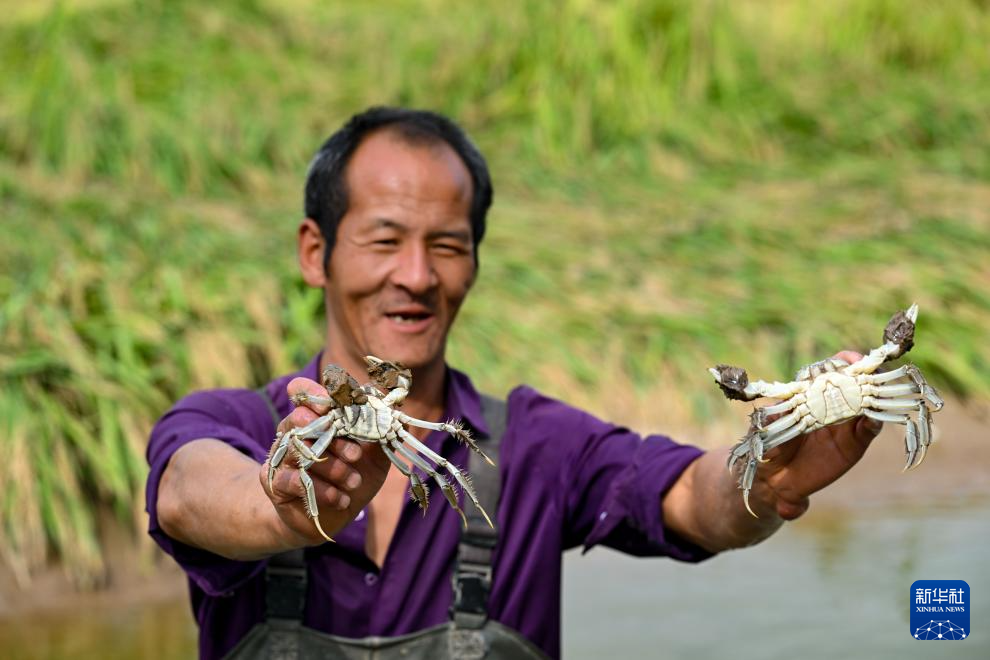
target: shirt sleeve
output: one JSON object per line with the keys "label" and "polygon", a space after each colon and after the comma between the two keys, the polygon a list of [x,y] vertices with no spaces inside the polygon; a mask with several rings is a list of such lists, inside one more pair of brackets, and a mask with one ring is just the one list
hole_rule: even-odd
{"label": "shirt sleeve", "polygon": [[713,554],[685,540],[666,528],[663,521],[662,502],[664,496],[686,468],[704,452],[700,448],[678,443],[663,435],[640,436],[626,428],[605,422],[587,413],[545,396],[527,387],[521,387],[510,393],[510,409],[519,412],[527,428],[544,448],[538,460],[555,466],[553,473],[559,475],[560,483],[556,485],[563,524],[565,547],[584,546],[584,551],[601,544],[635,556],[666,556],[684,561],[698,562]]}
{"label": "shirt sleeve", "polygon": [[173,454],[185,444],[194,440],[207,438],[220,440],[261,463],[267,455],[267,444],[263,439],[274,426],[267,410],[258,410],[265,402],[252,390],[213,390],[193,393],[182,399],[158,421],[152,431],[146,454],[150,469],[146,486],[146,507],[149,517],[149,534],[185,571],[191,581],[211,597],[229,593],[258,573],[264,566],[264,561],[234,561],[175,540],[160,528],[157,516],[157,498],[161,477]]}

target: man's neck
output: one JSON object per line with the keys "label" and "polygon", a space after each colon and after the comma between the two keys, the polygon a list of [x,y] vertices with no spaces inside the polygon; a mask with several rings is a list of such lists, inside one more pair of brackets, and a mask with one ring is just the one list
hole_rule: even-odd
{"label": "man's neck", "polygon": [[[443,415],[445,408],[445,389],[446,367],[442,358],[432,364],[413,370],[412,386],[409,394],[402,406],[402,411],[413,417],[428,421],[439,421]],[[322,374],[323,369],[330,364],[336,364],[342,367],[361,384],[368,383],[367,366],[362,357],[352,356],[346,353],[335,351],[335,347],[327,345],[324,349],[320,362],[318,373]]]}

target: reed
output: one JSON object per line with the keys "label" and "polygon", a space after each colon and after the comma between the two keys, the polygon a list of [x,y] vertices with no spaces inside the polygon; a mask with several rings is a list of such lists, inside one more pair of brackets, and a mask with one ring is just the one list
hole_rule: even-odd
{"label": "reed", "polygon": [[107,506],[128,522],[143,505],[144,446],[152,422],[191,388],[258,385],[303,363],[321,345],[321,296],[305,288],[294,271],[293,239],[306,163],[321,140],[349,114],[375,102],[437,108],[461,119],[491,160],[498,193],[481,259],[482,275],[451,338],[450,360],[495,394],[523,381],[613,419],[660,430],[732,415],[704,371],[713,362],[733,362],[773,379],[844,347],[871,348],[891,313],[915,301],[921,305],[919,340],[911,358],[952,394],[985,399],[990,393],[990,293],[990,185],[989,16],[984,3],[871,0],[730,2],[657,1],[469,4],[438,1],[388,3],[388,11],[353,4],[230,2],[222,8],[189,2],[64,3],[36,14],[12,12],[0,24],[3,99],[0,109],[0,445],[1,557],[24,585],[47,560],[61,560],[82,586],[96,584],[105,572],[97,510]]}

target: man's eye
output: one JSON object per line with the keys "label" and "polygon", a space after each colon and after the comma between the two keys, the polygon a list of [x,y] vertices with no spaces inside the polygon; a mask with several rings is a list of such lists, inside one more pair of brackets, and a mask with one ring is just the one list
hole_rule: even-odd
{"label": "man's eye", "polygon": [[434,244],[434,249],[438,250],[444,253],[453,254],[462,254],[466,251],[465,247],[459,244],[447,243]]}
{"label": "man's eye", "polygon": [[379,239],[374,241],[374,245],[393,246],[398,245],[398,241],[395,239]]}

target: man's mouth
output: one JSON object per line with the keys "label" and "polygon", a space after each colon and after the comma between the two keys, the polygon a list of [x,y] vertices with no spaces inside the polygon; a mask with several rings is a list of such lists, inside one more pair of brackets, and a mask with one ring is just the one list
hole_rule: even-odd
{"label": "man's mouth", "polygon": [[432,316],[428,314],[413,314],[409,315],[399,314],[387,314],[386,316],[392,320],[401,324],[413,324],[429,318]]}
{"label": "man's mouth", "polygon": [[386,311],[385,316],[397,324],[401,326],[412,328],[429,321],[434,315],[428,308],[417,306],[411,307],[397,308]]}

